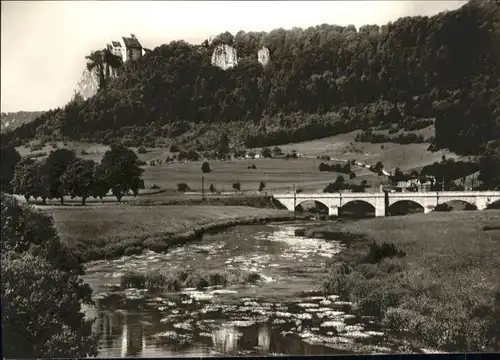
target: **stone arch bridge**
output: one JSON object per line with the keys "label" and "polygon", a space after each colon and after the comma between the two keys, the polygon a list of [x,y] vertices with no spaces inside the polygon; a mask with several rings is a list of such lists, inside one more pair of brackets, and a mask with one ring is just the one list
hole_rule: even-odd
{"label": "stone arch bridge", "polygon": [[297,206],[306,201],[316,201],[325,205],[328,209],[330,215],[338,215],[340,208],[354,201],[361,201],[370,204],[375,210],[375,216],[385,216],[387,212],[388,207],[398,202],[407,201],[416,203],[423,207],[425,213],[431,212],[439,204],[446,203],[452,201],[462,201],[476,206],[478,210],[482,210],[486,208],[488,204],[500,200],[500,191],[471,191],[457,192],[446,191],[442,192],[388,192],[366,193],[298,193],[276,194],[272,196],[290,211],[294,211]]}

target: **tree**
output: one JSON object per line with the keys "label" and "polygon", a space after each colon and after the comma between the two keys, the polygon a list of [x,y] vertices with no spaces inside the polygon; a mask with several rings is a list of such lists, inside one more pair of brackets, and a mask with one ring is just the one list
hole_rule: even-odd
{"label": "tree", "polygon": [[14,171],[15,167],[21,160],[21,156],[13,146],[2,146],[0,149],[0,161],[1,165],[0,182],[0,186],[3,192],[11,192],[12,190],[11,183],[14,177]]}
{"label": "tree", "polygon": [[136,154],[131,150],[122,145],[111,145],[110,149],[105,153],[101,162],[101,165],[105,180],[110,186],[114,196],[116,196],[118,202],[121,202],[122,197],[134,188],[134,184],[141,178],[144,171],[139,165],[139,160]]}
{"label": "tree", "polygon": [[261,152],[261,156],[264,158],[270,158],[272,157],[272,153],[270,149],[268,147],[264,147]]}
{"label": "tree", "polygon": [[227,155],[227,154],[229,150],[229,139],[227,133],[223,132],[225,133],[222,133],[219,141],[218,151],[219,155]]}
{"label": "tree", "polygon": [[261,192],[266,188],[266,183],[264,182],[260,182],[258,191]]}
{"label": "tree", "polygon": [[85,357],[97,355],[98,338],[92,334],[91,321],[87,321],[81,310],[81,302],[91,304],[91,290],[79,277],[83,272],[83,267],[73,253],[66,248],[60,240],[54,227],[52,218],[44,213],[29,206],[20,204],[12,197],[2,193],[1,227],[2,263],[1,271],[2,281],[1,287],[2,309],[3,355],[8,358],[28,358]]}
{"label": "tree", "polygon": [[110,67],[116,69],[120,68],[122,64],[122,59],[119,57],[113,54],[107,49],[93,51],[85,57],[87,61],[86,67],[88,71],[97,73],[99,83],[99,90],[103,89],[107,86],[110,75]]}
{"label": "tree", "polygon": [[145,187],[144,180],[140,178],[135,178],[132,184],[131,189],[133,193],[134,198],[135,197],[139,194],[139,190],[144,189],[145,189]]}
{"label": "tree", "polygon": [[66,193],[64,185],[62,181],[62,177],[66,170],[69,165],[76,159],[76,155],[74,151],[69,150],[65,149],[58,149],[51,152],[47,158],[46,163],[48,175],[49,191],[50,198],[56,198],[60,199],[61,206],[64,204],[64,196]]}
{"label": "tree", "polygon": [[336,192],[346,188],[345,180],[343,176],[342,175],[338,175],[334,183],[330,183],[324,190],[323,192]]}
{"label": "tree", "polygon": [[212,184],[210,184],[209,190],[211,193],[215,193],[216,191],[215,186]]}
{"label": "tree", "polygon": [[232,185],[232,188],[236,191],[241,191],[241,185],[239,181],[236,182],[235,181]]}
{"label": "tree", "polygon": [[482,187],[489,190],[493,190],[500,189],[500,143],[491,141],[487,146],[485,151],[480,159],[480,172],[478,180],[482,182]]}
{"label": "tree", "polygon": [[12,181],[12,185],[13,193],[23,195],[28,203],[31,197],[36,198],[40,197],[42,200],[44,205],[46,204],[46,200],[49,196],[49,182],[47,168],[46,164],[42,162],[36,162],[30,159],[26,159],[17,164],[14,170],[14,178]]}
{"label": "tree", "polygon": [[274,156],[279,156],[283,155],[283,152],[281,148],[277,146],[274,147],[272,152]]}
{"label": "tree", "polygon": [[211,172],[210,166],[208,162],[204,162],[202,165],[201,169],[203,173],[207,173]]}
{"label": "tree", "polygon": [[95,164],[93,171],[93,176],[92,174],[93,179],[92,196],[95,198],[99,197],[101,202],[111,188],[111,187],[106,178],[104,170],[100,164]]}
{"label": "tree", "polygon": [[94,188],[94,171],[96,164],[93,160],[88,160],[77,158],[67,168],[62,177],[62,181],[66,190],[72,198],[77,197],[81,197],[82,205],[85,206],[86,200],[88,197],[92,196]]}

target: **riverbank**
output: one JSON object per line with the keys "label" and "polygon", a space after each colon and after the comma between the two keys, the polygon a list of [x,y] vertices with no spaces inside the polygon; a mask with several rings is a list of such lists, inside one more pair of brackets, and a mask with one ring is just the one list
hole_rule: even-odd
{"label": "riverbank", "polygon": [[102,205],[100,206],[74,207],[48,207],[43,210],[53,216],[54,222],[62,241],[84,261],[111,259],[126,255],[138,254],[147,249],[158,252],[165,251],[174,246],[179,245],[191,240],[200,239],[204,233],[223,230],[237,225],[245,225],[276,221],[284,221],[296,219],[293,213],[286,211],[271,209],[263,209],[240,206],[216,206],[204,205],[182,206],[177,205],[169,206]]}
{"label": "riverbank", "polygon": [[500,221],[500,211],[489,210],[478,212],[435,213],[361,220],[356,222],[337,223],[308,230],[305,236],[342,239],[347,247],[330,266],[330,272],[324,284],[324,290],[328,293],[340,295],[343,300],[352,302],[363,313],[380,317],[388,332],[407,338],[410,346],[435,348],[445,351],[500,351],[499,319],[500,315],[500,230],[488,230],[497,227]]}

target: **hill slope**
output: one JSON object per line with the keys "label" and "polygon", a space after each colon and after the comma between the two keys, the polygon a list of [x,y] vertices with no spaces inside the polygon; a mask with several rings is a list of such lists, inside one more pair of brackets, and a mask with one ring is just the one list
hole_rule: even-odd
{"label": "hill slope", "polygon": [[[63,138],[108,143],[120,139],[129,145],[164,145],[173,142],[200,150],[217,148],[221,132],[227,132],[233,144],[255,147],[304,141],[372,127],[387,128],[393,125],[418,129],[425,119],[434,118],[436,133],[432,140],[437,148],[449,148],[461,154],[478,154],[487,141],[500,137],[500,56],[499,5],[493,0],[481,2],[471,2],[457,10],[430,17],[406,17],[385,26],[367,25],[358,29],[325,24],[307,29],[277,29],[267,33],[224,33],[209,43],[196,46],[180,41],[160,46],[148,53],[138,62],[124,69],[118,78],[105,79],[97,95],[85,101],[72,101],[66,107],[46,113],[30,124],[22,127],[4,137],[7,142],[24,141],[36,135],[45,139]],[[232,45],[237,51],[238,65],[225,71],[211,65],[211,55],[219,44]],[[257,53],[263,47],[269,49],[270,62],[264,67],[258,62]]]}
{"label": "hill slope", "polygon": [[29,123],[44,113],[40,111],[18,111],[20,112],[1,113],[1,132],[9,131],[21,126]]}

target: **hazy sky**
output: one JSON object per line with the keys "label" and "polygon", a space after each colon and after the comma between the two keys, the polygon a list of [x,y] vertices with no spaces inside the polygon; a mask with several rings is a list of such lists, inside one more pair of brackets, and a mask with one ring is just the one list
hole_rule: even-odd
{"label": "hazy sky", "polygon": [[84,56],[92,50],[104,47],[106,42],[134,33],[145,47],[151,48],[178,39],[199,43],[211,35],[216,35],[227,30],[234,34],[238,31],[269,31],[275,28],[307,27],[325,23],[343,25],[383,24],[403,16],[420,15],[432,15],[445,10],[452,10],[461,6],[466,1],[281,1],[221,1],[217,2],[205,1],[164,1],[1,1],[1,112],[25,110],[45,110],[66,104],[72,96],[85,65]]}

